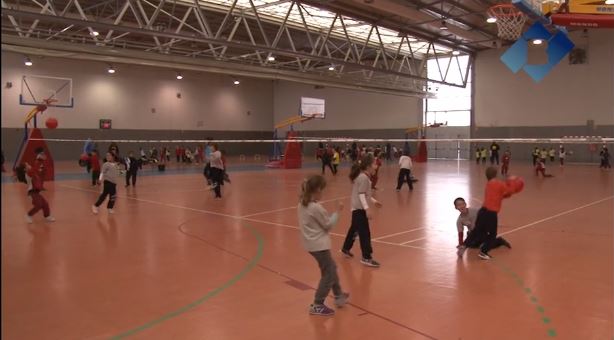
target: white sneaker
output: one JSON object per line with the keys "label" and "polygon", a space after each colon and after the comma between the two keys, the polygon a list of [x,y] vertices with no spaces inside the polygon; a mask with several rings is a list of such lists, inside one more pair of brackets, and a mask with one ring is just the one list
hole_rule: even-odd
{"label": "white sneaker", "polygon": [[52,216],[48,216],[44,219],[46,219],[46,221],[51,222],[53,222],[57,220]]}
{"label": "white sneaker", "polygon": [[98,214],[99,211],[98,206],[97,208],[94,204],[91,208],[93,213],[96,214]]}
{"label": "white sneaker", "polygon": [[114,214],[114,210],[112,209],[108,209],[108,213],[110,214]]}
{"label": "white sneaker", "polygon": [[30,216],[26,214],[25,217],[26,222],[30,224],[33,223],[31,216]]}

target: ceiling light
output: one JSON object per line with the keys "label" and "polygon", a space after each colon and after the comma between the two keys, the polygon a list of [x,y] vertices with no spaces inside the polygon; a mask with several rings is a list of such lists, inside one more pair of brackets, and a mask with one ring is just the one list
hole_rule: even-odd
{"label": "ceiling light", "polygon": [[456,50],[453,50],[452,52],[452,56],[453,55],[457,56],[460,55],[460,51]]}
{"label": "ceiling light", "polygon": [[275,57],[271,55],[272,56],[268,56],[267,60],[270,61],[275,61]]}
{"label": "ceiling light", "polygon": [[179,72],[176,76],[176,79],[180,80],[184,78],[183,77]]}
{"label": "ceiling light", "polygon": [[328,67],[329,72],[330,71],[334,71],[335,69],[336,68],[332,65]]}
{"label": "ceiling light", "polygon": [[238,80],[234,80],[233,84],[234,82],[234,85],[239,85],[240,83],[240,81]]}
{"label": "ceiling light", "polygon": [[531,42],[535,45],[541,45],[543,42],[543,40],[539,39],[535,39]]}
{"label": "ceiling light", "polygon": [[441,30],[448,30],[448,28],[445,20],[442,20],[441,24],[439,28]]}
{"label": "ceiling light", "polygon": [[98,36],[99,34],[100,33],[96,31],[92,31],[91,34],[93,36]]}
{"label": "ceiling light", "polygon": [[113,74],[117,71],[111,66],[110,66],[107,71],[109,74]]}
{"label": "ceiling light", "polygon": [[30,58],[28,57],[26,57],[24,63],[27,66],[32,66],[33,64]]}
{"label": "ceiling light", "polygon": [[606,0],[605,3],[607,5],[614,5],[614,0]]}
{"label": "ceiling light", "polygon": [[495,17],[488,17],[486,20],[487,23],[495,23],[497,22],[497,18]]}

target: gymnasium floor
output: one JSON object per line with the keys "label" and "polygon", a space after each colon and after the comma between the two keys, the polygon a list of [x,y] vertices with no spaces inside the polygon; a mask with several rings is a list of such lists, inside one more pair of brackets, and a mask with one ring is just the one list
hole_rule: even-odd
{"label": "gymnasium floor", "polygon": [[[45,193],[57,222],[46,224],[38,214],[33,225],[26,224],[23,217],[30,205],[23,184],[2,183],[2,338],[7,339],[101,339],[127,337],[137,339],[379,339],[383,340],[436,339],[490,340],[495,339],[613,339],[613,173],[587,165],[549,166],[555,178],[536,179],[529,164],[512,163],[511,173],[525,177],[525,191],[503,202],[499,232],[512,243],[513,249],[493,249],[491,262],[478,259],[476,251],[470,249],[462,260],[457,259],[454,197],[462,196],[478,207],[485,186],[484,167],[462,161],[432,161],[416,165],[414,173],[419,180],[413,192],[394,192],[397,168],[393,162],[382,169],[376,197],[383,203],[371,223],[375,259],[383,263],[380,269],[364,267],[358,259],[346,260],[337,253],[350,221],[349,198],[351,188],[345,167],[336,178],[328,173],[327,208],[332,209],[337,198],[347,203],[333,237],[334,254],[343,288],[351,293],[351,302],[333,317],[310,316],[307,311],[320,275],[315,262],[301,247],[295,214],[300,181],[315,169],[244,171],[231,172],[232,184],[224,186],[224,200],[216,201],[205,189],[200,172],[140,177],[136,188],[126,189],[119,185],[116,215],[109,215],[104,207],[96,217],[89,209],[99,193],[84,179],[49,182]],[[68,171],[69,165],[58,165],[59,171]],[[352,251],[361,254],[357,243]]]}

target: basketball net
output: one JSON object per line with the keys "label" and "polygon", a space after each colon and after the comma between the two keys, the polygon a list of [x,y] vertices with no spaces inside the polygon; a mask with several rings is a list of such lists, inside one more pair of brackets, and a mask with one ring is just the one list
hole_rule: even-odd
{"label": "basketball net", "polygon": [[497,19],[496,23],[498,28],[498,37],[507,40],[517,40],[522,33],[522,30],[527,19],[526,15],[519,10],[512,4],[501,4],[493,6],[488,9],[488,14]]}

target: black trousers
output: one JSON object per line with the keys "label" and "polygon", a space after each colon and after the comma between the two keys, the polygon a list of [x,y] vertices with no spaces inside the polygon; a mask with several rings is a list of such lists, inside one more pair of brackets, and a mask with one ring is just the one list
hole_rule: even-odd
{"label": "black trousers", "polygon": [[352,216],[351,225],[347,233],[343,246],[343,250],[349,251],[352,247],[354,243],[355,235],[358,232],[361,249],[363,259],[372,259],[371,255],[373,251],[371,244],[371,238],[369,224],[366,213],[366,210],[360,209],[352,211]]}
{"label": "black trousers", "polygon": [[92,173],[92,185],[96,185],[100,175],[100,171],[98,170],[93,170]]}
{"label": "black trousers", "polygon": [[463,244],[465,246],[469,248],[477,248],[481,246],[481,251],[487,253],[489,250],[497,248],[505,244],[505,240],[501,237],[497,237],[497,228],[498,220],[497,213],[483,208],[478,211],[475,228],[468,234]]}
{"label": "black trousers", "polygon": [[129,186],[130,184],[130,180],[131,178],[132,186],[135,186],[136,182],[137,172],[135,168],[135,171],[127,171],[126,174],[126,186]]}
{"label": "black trousers", "polygon": [[401,168],[399,172],[398,179],[397,188],[395,189],[400,190],[402,186],[406,181],[411,191],[412,189],[413,191],[413,184],[411,178],[411,172],[409,169]]}
{"label": "black trousers", "polygon": [[336,173],[332,166],[331,162],[329,161],[324,161],[323,159],[322,164],[322,175],[324,175],[325,171],[325,167],[328,166],[333,174],[335,174]]}
{"label": "black trousers", "polygon": [[111,209],[114,207],[116,196],[116,184],[109,181],[105,180],[103,184],[103,191],[102,193],[95,204],[96,207],[98,207],[103,203],[107,196],[108,194],[109,198],[107,205],[107,209]]}
{"label": "black trousers", "polygon": [[223,175],[224,171],[221,169],[213,167],[210,168],[210,173],[212,184],[214,187],[215,197],[222,197],[221,194],[221,187],[223,183]]}
{"label": "black trousers", "polygon": [[493,151],[491,155],[490,160],[491,164],[494,164],[496,162],[497,165],[499,165],[499,156],[498,151]]}

